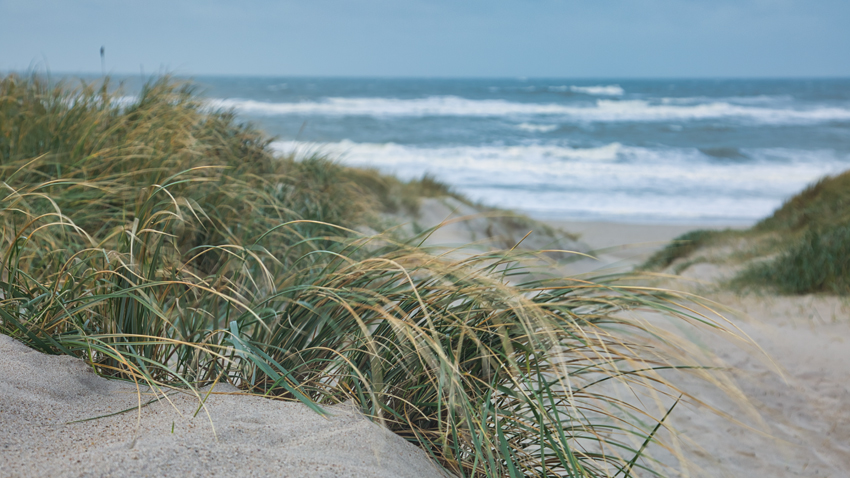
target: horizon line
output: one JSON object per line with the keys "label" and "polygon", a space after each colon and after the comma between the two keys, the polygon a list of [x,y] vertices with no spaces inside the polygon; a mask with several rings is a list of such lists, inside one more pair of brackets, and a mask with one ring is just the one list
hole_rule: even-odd
{"label": "horizon line", "polygon": [[[185,79],[208,77],[241,78],[276,78],[378,80],[503,80],[520,81],[543,80],[649,80],[705,80],[709,81],[740,80],[850,80],[850,75],[697,75],[693,76],[681,75],[654,75],[611,76],[601,75],[551,76],[515,75],[511,76],[499,75],[385,75],[331,74],[254,74],[232,73],[197,73],[165,72],[146,73],[141,71],[131,73],[123,72],[108,72],[105,77],[135,77],[142,76],[146,78],[168,76]],[[24,74],[40,74],[66,76],[104,77],[101,72],[89,71],[50,71],[40,72],[34,69],[21,70],[13,69],[5,70],[0,68],[0,74],[6,75],[11,73]]]}

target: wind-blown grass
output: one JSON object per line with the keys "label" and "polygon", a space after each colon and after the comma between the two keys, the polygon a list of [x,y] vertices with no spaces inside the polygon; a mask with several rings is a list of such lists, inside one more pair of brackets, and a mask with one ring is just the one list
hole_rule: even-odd
{"label": "wind-blown grass", "polygon": [[769,217],[759,222],[754,229],[758,231],[781,231],[785,233],[797,231],[806,231],[846,225],[850,220],[850,170],[839,175],[822,178],[785,202],[782,206]]}
{"label": "wind-blown grass", "polygon": [[[368,218],[379,202],[342,168],[318,157],[300,161],[272,156],[265,136],[225,112],[209,111],[189,89],[164,79],[148,85],[135,100],[121,102],[104,88],[51,86],[37,78],[6,77],[0,83],[0,215],[3,220],[0,331],[46,353],[62,353],[84,357],[101,375],[144,382],[151,386],[195,389],[217,382],[230,382],[248,393],[301,401],[321,414],[325,405],[351,400],[367,415],[423,449],[451,472],[464,476],[626,476],[663,470],[646,452],[680,393],[658,371],[688,367],[687,350],[653,326],[622,312],[645,309],[717,328],[699,315],[685,316],[669,294],[621,284],[623,277],[611,277],[600,283],[566,279],[531,279],[522,265],[525,258],[513,252],[496,252],[450,260],[389,236],[366,237],[349,229]],[[655,409],[616,394],[616,385],[662,406]]]}

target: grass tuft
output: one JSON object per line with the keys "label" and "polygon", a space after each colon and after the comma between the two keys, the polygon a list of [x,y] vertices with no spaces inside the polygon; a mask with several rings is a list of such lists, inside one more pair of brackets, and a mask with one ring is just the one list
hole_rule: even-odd
{"label": "grass tuft", "polygon": [[850,170],[837,176],[823,178],[789,200],[771,216],[757,224],[752,230],[778,232],[786,237],[779,257],[751,265],[735,278],[736,283],[742,285],[771,287],[784,294],[801,294],[825,292],[843,295],[850,294]]}
{"label": "grass tuft", "polygon": [[771,287],[784,294],[800,294],[824,292],[846,295],[850,293],[850,224],[821,230],[809,230],[776,258],[751,265],[734,279],[737,284],[750,286],[754,285]]}
{"label": "grass tuft", "polygon": [[690,256],[694,252],[710,243],[714,239],[725,233],[730,233],[725,231],[705,230],[694,230],[683,234],[677,237],[662,249],[654,253],[640,268],[654,270],[663,269],[669,266],[678,259]]}
{"label": "grass tuft", "polygon": [[850,223],[850,170],[836,176],[831,176],[821,179],[787,201],[771,216],[761,221],[753,228],[757,231],[778,231],[787,232],[804,231],[843,226]]}

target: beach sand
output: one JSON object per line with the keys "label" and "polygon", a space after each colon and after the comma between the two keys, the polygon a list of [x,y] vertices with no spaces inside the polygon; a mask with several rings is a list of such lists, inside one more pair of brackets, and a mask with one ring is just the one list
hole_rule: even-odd
{"label": "beach sand", "polygon": [[[438,476],[439,472],[423,452],[345,406],[330,407],[331,417],[323,418],[302,405],[236,395],[211,395],[196,417],[197,398],[177,393],[143,408],[140,421],[136,411],[80,423],[67,423],[131,408],[139,403],[134,385],[95,377],[80,359],[44,355],[28,349],[7,337],[0,336],[0,476]],[[733,345],[714,335],[696,335],[729,368],[731,377],[752,403],[759,416],[750,415],[716,387],[686,375],[679,378],[682,388],[752,427],[747,428],[691,403],[677,409],[671,423],[689,461],[689,476],[772,477],[810,476],[843,477],[850,475],[850,341],[850,309],[844,300],[828,297],[737,296],[727,292],[707,292],[709,297],[738,311],[732,319],[763,348],[766,355],[751,347]],[[569,273],[628,269],[675,236],[701,225],[644,225],[562,222],[553,224],[576,234],[598,257],[575,262],[566,267]],[[691,277],[699,279],[702,268],[690,270]],[[216,392],[235,390],[219,385]]]}
{"label": "beach sand", "polygon": [[716,354],[720,365],[729,369],[731,378],[758,414],[756,418],[715,388],[694,378],[680,382],[681,387],[720,410],[741,420],[749,429],[697,407],[685,407],[673,415],[672,425],[681,434],[684,449],[698,468],[691,476],[719,477],[850,477],[850,335],[850,306],[846,299],[813,296],[783,297],[765,295],[741,297],[729,292],[706,295],[735,310],[726,315],[762,349],[763,353],[750,347],[737,347],[717,336],[702,336],[704,346]]}
{"label": "beach sand", "polygon": [[[715,287],[716,281],[728,276],[729,271],[712,264],[696,263],[681,272],[682,280],[664,281],[664,287],[694,292],[728,308],[721,313],[756,344],[732,343],[715,334],[697,333],[688,337],[700,341],[705,349],[717,355],[716,364],[729,370],[728,377],[750,403],[744,407],[714,385],[687,375],[670,376],[679,386],[721,412],[736,417],[740,425],[711,411],[707,407],[691,404],[677,408],[670,423],[689,462],[686,476],[725,477],[850,477],[850,303],[847,299],[814,295],[783,297],[767,294],[738,295]],[[739,225],[636,225],[599,222],[560,222],[553,225],[580,235],[580,240],[589,245],[596,260],[582,259],[567,266],[566,272],[571,274],[607,271],[625,271],[647,259],[653,252],[684,232],[700,228],[743,227]],[[668,456],[663,462],[681,466],[674,458]]]}
{"label": "beach sand", "polygon": [[[261,476],[322,477],[409,477],[442,476],[422,451],[345,405],[329,407],[330,417],[323,417],[300,404],[268,400],[260,397],[212,394],[206,401],[206,407],[196,414],[199,402],[195,396],[177,392],[142,408],[139,417],[137,388],[132,384],[100,378],[81,360],[65,356],[49,356],[29,349],[13,339],[0,334],[0,477],[131,477],[156,476],[207,477]],[[77,423],[70,423],[129,409],[128,413]],[[231,385],[218,385],[215,392],[237,392]],[[143,404],[155,398],[143,386]]]}
{"label": "beach sand", "polygon": [[550,221],[549,225],[579,235],[579,240],[588,245],[591,254],[596,260],[590,259],[575,261],[568,266],[566,272],[572,274],[599,271],[628,271],[647,260],[654,252],[662,248],[675,238],[687,232],[699,229],[743,228],[742,224],[706,224],[702,223],[680,224],[631,224],[599,221],[593,222],[563,221]]}

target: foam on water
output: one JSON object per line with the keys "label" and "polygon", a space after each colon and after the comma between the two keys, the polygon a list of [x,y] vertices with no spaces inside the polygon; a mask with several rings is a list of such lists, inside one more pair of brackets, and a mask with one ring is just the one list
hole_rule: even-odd
{"label": "foam on water", "polygon": [[850,169],[850,80],[832,79],[779,80],[477,79],[359,79],[293,78],[212,78],[205,80],[213,107],[233,108],[243,117],[286,141],[274,145],[283,151],[299,150],[301,155],[317,148],[350,164],[375,167],[409,180],[429,172],[476,200],[545,217],[644,221],[753,221],[770,214],[781,202],[822,176]]}
{"label": "foam on water", "polygon": [[742,105],[770,105],[787,104],[793,102],[793,97],[789,95],[757,95],[753,96],[736,96],[719,98],[715,98],[703,96],[691,97],[664,97],[660,99],[660,104],[679,105],[693,105],[707,103],[714,103],[718,102]]}
{"label": "foam on water", "polygon": [[786,198],[822,176],[842,171],[850,160],[827,150],[808,151],[774,148],[741,151],[749,160],[732,163],[715,161],[712,156],[693,148],[643,148],[614,143],[590,148],[537,144],[518,146],[466,146],[429,148],[392,144],[366,144],[347,141],[319,144],[288,141],[272,143],[276,150],[301,156],[317,152],[340,158],[345,164],[372,167],[410,180],[429,173],[450,184],[473,199],[497,206],[527,211],[542,217],[581,217],[637,218],[673,222],[701,220],[754,221],[769,214]]}
{"label": "foam on water", "polygon": [[622,96],[625,92],[623,88],[618,85],[608,85],[606,86],[600,85],[598,86],[571,86],[570,91],[583,94],[603,96]]}
{"label": "foam on water", "polygon": [[621,96],[625,94],[625,90],[618,85],[606,85],[588,86],[561,85],[557,86],[549,86],[547,91],[558,92],[565,92],[569,91],[575,93],[599,96]]}
{"label": "foam on water", "polygon": [[255,115],[307,115],[393,117],[457,116],[478,117],[528,117],[537,116],[556,117],[579,122],[646,122],[716,120],[721,119],[750,121],[765,124],[801,124],[850,120],[850,108],[824,106],[802,109],[739,105],[721,101],[686,105],[656,103],[644,100],[599,100],[585,106],[550,103],[531,103],[513,102],[499,99],[475,100],[452,96],[431,96],[426,98],[408,99],[384,98],[379,97],[363,98],[330,97],[319,101],[285,102],[276,103],[245,99],[217,99],[210,102],[213,107],[232,108],[243,113]]}
{"label": "foam on water", "polygon": [[559,125],[545,124],[519,123],[521,124],[516,125],[518,129],[531,132],[536,132],[545,133],[553,131],[557,129]]}

